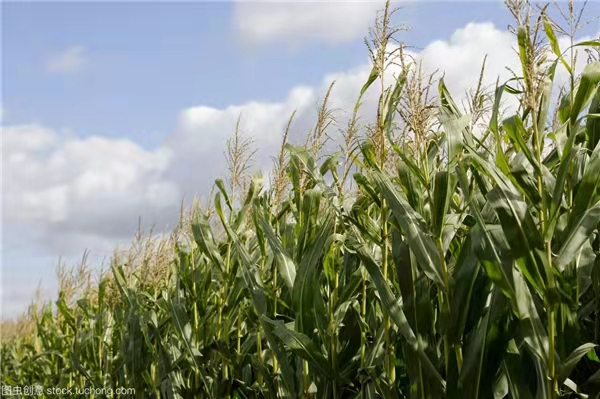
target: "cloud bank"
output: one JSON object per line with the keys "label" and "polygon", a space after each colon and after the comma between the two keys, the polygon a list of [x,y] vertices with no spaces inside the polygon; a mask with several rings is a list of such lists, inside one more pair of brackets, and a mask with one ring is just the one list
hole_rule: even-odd
{"label": "cloud bank", "polygon": [[272,0],[258,2],[254,1],[239,0],[234,3],[234,25],[240,38],[248,44],[284,43],[297,44],[309,40],[317,40],[330,44],[338,44],[361,38],[373,20],[376,11],[383,7],[380,1],[364,1],[350,2],[343,0],[337,0],[322,2],[318,2],[303,0],[291,2]]}
{"label": "cloud bank", "polygon": [[[349,115],[342,110],[350,110],[370,71],[370,65],[366,57],[364,64],[350,70],[325,76],[318,87],[300,86],[290,89],[286,97],[277,102],[250,102],[221,109],[199,105],[182,110],[177,119],[176,126],[160,146],[149,150],[128,139],[117,139],[98,136],[82,138],[52,130],[36,124],[4,127],[2,144],[3,164],[3,186],[2,195],[4,236],[27,228],[41,253],[75,255],[92,246],[109,251],[116,240],[127,239],[137,228],[138,218],[142,217],[145,225],[155,225],[159,230],[172,228],[177,221],[182,197],[190,198],[193,194],[206,195],[215,178],[224,175],[225,167],[224,151],[227,137],[231,135],[241,113],[241,129],[255,138],[257,168],[269,170],[272,156],[276,155],[283,131],[291,113],[297,111],[291,134],[292,143],[302,140],[314,121],[318,104],[332,80],[337,81],[329,100],[332,108],[342,109],[337,114],[338,124],[343,127]],[[458,99],[477,83],[482,61],[488,55],[485,83],[492,85],[511,77],[506,67],[517,69],[519,64],[513,49],[515,41],[513,36],[490,23],[472,24],[456,31],[449,39],[433,42],[415,56],[423,62],[426,70],[443,72],[445,81],[453,95]],[[365,96],[363,110],[367,114],[375,108],[377,93],[372,90]],[[4,265],[4,282],[10,284],[9,265]],[[365,119],[372,120],[372,112]]]}

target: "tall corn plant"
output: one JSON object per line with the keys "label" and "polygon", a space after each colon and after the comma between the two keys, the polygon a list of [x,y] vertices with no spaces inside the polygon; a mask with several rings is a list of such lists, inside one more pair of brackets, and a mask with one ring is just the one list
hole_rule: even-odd
{"label": "tall corn plant", "polygon": [[[441,80],[439,89],[441,132],[434,134],[427,152],[418,158],[390,142],[402,160],[396,177],[386,176],[377,164],[371,147],[365,143],[363,154],[370,170],[356,177],[370,198],[366,203],[385,212],[379,192],[390,207],[394,258],[398,272],[398,295],[392,282],[386,282],[384,270],[386,254],[378,253],[379,239],[358,222],[349,248],[357,252],[377,287],[383,305],[397,326],[405,358],[416,359],[406,369],[410,383],[409,397],[439,397],[444,390],[447,396],[485,397],[506,393],[536,397],[558,397],[564,392],[577,391],[578,382],[591,387],[598,376],[590,372],[577,374],[577,382],[569,378],[578,361],[587,354],[590,359],[598,359],[592,351],[598,341],[584,321],[590,317],[590,310],[581,315],[582,294],[592,295],[592,271],[597,251],[598,206],[597,179],[598,139],[586,129],[595,128],[600,63],[587,64],[577,86],[565,95],[557,111],[561,125],[557,133],[545,130],[556,65],[563,61],[550,24],[545,21],[546,35],[558,58],[545,71],[541,83],[529,77],[533,44],[526,26],[518,27],[518,40],[523,71],[525,107],[522,112],[499,122],[498,117],[501,97],[507,91],[516,92],[504,85],[498,88],[489,128],[494,138],[491,148],[486,148],[468,127],[469,119],[461,114]],[[386,103],[393,104],[404,82],[402,75],[393,90],[387,93]],[[523,378],[522,363],[534,366],[535,374]],[[548,151],[544,148],[546,136],[554,137],[554,142]]]}
{"label": "tall corn plant", "polygon": [[[553,59],[541,64],[535,31],[524,18],[516,31],[522,72],[495,90],[488,122],[482,132],[477,130],[482,93],[476,89],[470,116],[457,107],[443,80],[438,80],[436,109],[421,94],[420,69],[405,62],[390,86],[384,85],[389,28],[389,3],[384,13],[372,71],[358,98],[343,155],[321,156],[322,138],[333,117],[323,104],[310,148],[289,145],[285,131],[273,192],[263,189],[262,177],[247,178],[250,142],[239,135],[239,123],[228,154],[232,176],[229,185],[218,179],[211,213],[195,205],[183,240],[172,243],[175,256],[164,265],[164,278],[151,287],[142,273],[130,272],[127,265],[114,262],[111,275],[102,278],[95,296],[72,301],[61,293],[55,314],[48,306],[37,316],[35,334],[2,343],[2,384],[14,385],[39,383],[45,386],[135,388],[135,397],[282,398],[517,398],[600,397],[600,317],[600,237],[600,125],[600,62],[590,62],[578,77],[560,49],[551,23],[541,13],[536,26],[542,26]],[[359,135],[358,112],[361,98],[378,81],[381,94],[372,131]],[[567,68],[572,81],[555,110],[550,106],[557,67]],[[502,117],[501,103],[508,96],[516,96],[522,105],[514,115]],[[352,173],[357,191],[344,190]],[[599,47],[598,41],[580,44]]]}

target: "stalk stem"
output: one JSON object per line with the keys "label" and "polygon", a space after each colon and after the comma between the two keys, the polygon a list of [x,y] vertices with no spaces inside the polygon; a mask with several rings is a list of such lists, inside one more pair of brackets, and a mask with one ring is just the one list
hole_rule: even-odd
{"label": "stalk stem", "polygon": [[303,378],[304,388],[303,386],[304,394],[304,398],[309,399],[310,397],[309,388],[310,390],[310,379],[308,363],[306,360],[303,360]]}
{"label": "stalk stem", "polygon": [[[538,127],[538,114],[536,108],[532,107],[533,140],[535,153],[538,165],[540,169],[537,174],[537,184],[538,192],[542,201],[542,208],[540,214],[540,224],[544,239],[544,246],[546,258],[546,276],[548,280],[548,285],[551,290],[555,287],[554,273],[552,265],[551,240],[546,233],[549,227],[548,216],[548,207],[547,198],[544,191],[543,178],[541,173],[543,144],[543,137],[540,137],[540,133]],[[555,312],[556,308],[554,303],[550,303],[546,297],[546,306],[548,318],[547,324],[549,343],[548,364],[548,384],[550,399],[556,398],[558,383],[556,374],[555,353],[555,343],[556,327]]]}
{"label": "stalk stem", "polygon": [[[449,317],[450,313],[450,296],[449,275],[444,253],[442,240],[440,237],[437,241],[438,252],[441,260],[443,277],[444,281],[445,292],[439,294],[440,307],[440,311],[446,313],[446,317]],[[446,371],[448,374],[449,368],[450,346],[449,346],[447,333],[443,338],[444,344],[444,348]],[[462,363],[462,353],[461,355],[460,363]],[[457,353],[457,361],[458,359],[458,351]]]}
{"label": "stalk stem", "polygon": [[[336,374],[338,367],[337,360],[337,332],[335,322],[335,310],[337,303],[338,287],[339,281],[338,270],[336,266],[336,260],[338,257],[338,249],[334,247],[332,259],[332,266],[334,269],[333,290],[329,299],[329,310],[330,332],[330,355],[332,368]],[[338,399],[337,385],[334,382],[333,387],[333,395],[334,399]]]}
{"label": "stalk stem", "polygon": [[[386,371],[392,385],[395,383],[395,352],[392,344],[390,331],[391,327],[389,317],[385,310],[383,314],[384,330],[386,346],[386,355],[385,359],[386,367]],[[387,205],[382,194],[382,214],[381,218],[382,222],[381,238],[383,243],[382,248],[382,270],[386,283],[388,280],[388,254],[389,250],[388,233],[388,228],[386,216],[387,214]]]}
{"label": "stalk stem", "polygon": [[[363,281],[362,282],[362,287],[361,310],[361,317],[365,325],[366,323],[366,305],[367,283],[367,279],[365,275],[364,268],[362,274]],[[363,327],[361,330],[361,368],[365,369],[366,341],[366,332]]]}

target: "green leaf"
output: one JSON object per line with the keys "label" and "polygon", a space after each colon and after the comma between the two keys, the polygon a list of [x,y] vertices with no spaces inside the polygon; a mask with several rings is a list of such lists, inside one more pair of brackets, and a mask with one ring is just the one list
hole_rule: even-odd
{"label": "green leaf", "polygon": [[172,298],[167,298],[166,302],[169,308],[171,319],[181,341],[183,341],[185,347],[188,353],[188,357],[197,371],[199,368],[199,364],[196,358],[195,349],[192,345],[191,340],[191,331],[188,318],[184,309],[180,304],[174,302]]}
{"label": "green leaf", "polygon": [[402,162],[406,165],[412,174],[412,175],[416,177],[420,183],[424,186],[428,186],[428,180],[421,169],[417,165],[402,149],[395,144],[393,144],[393,148],[400,157]]}
{"label": "green leaf", "polygon": [[285,345],[290,350],[298,356],[307,361],[314,367],[315,367],[328,378],[334,378],[333,372],[327,360],[320,352],[312,340],[302,333],[288,329],[282,321],[275,321],[264,315],[260,319],[273,326],[272,327],[273,334],[277,336]]}
{"label": "green leaf", "polygon": [[379,267],[361,240],[360,235],[354,227],[354,238],[358,241],[355,243],[350,243],[350,248],[357,252],[375,285],[380,296],[384,310],[397,327],[411,349],[416,353],[423,364],[426,371],[440,387],[445,387],[445,382],[421,346],[410,325],[402,309],[402,300],[395,298]]}
{"label": "green leaf", "polygon": [[463,344],[465,355],[463,366],[460,371],[459,384],[463,388],[461,397],[470,398],[492,397],[493,388],[497,370],[505,355],[510,335],[509,310],[505,305],[506,298],[499,294],[499,290],[492,291],[489,306],[477,327],[469,336],[468,340]]}
{"label": "green leaf", "polygon": [[401,92],[403,87],[406,80],[406,75],[403,71],[396,79],[396,81],[392,90],[386,97],[382,115],[383,121],[382,125],[387,138],[388,136],[389,138],[392,127],[393,115],[397,110]]}
{"label": "green leaf", "polygon": [[409,204],[404,195],[398,192],[386,176],[380,172],[372,172],[373,177],[387,201],[398,224],[402,229],[405,235],[409,246],[415,255],[419,265],[430,279],[440,286],[441,290],[446,290],[443,276],[442,263],[439,252],[429,232],[423,219]]}
{"label": "green leaf", "polygon": [[216,179],[215,183],[224,197],[227,205],[230,211],[234,209],[230,201],[229,194],[228,196],[227,190],[224,183],[222,179],[218,178],[219,179]]}
{"label": "green leaf", "polygon": [[309,335],[313,334],[319,318],[324,316],[320,312],[324,306],[318,282],[318,269],[321,265],[320,260],[325,255],[326,246],[333,231],[334,222],[334,218],[331,211],[324,216],[324,221],[320,226],[317,234],[302,254],[292,292],[293,301],[296,312],[296,327],[298,331]]}
{"label": "green leaf", "polygon": [[365,141],[361,144],[360,149],[362,154],[365,162],[365,164],[371,168],[378,168],[378,165],[373,144],[369,141]]}
{"label": "green leaf", "polygon": [[504,130],[505,130],[517,149],[522,152],[533,167],[537,175],[541,174],[540,166],[536,160],[533,154],[527,145],[524,138],[527,134],[522,121],[519,115],[515,115],[509,118],[508,118],[503,121]]}
{"label": "green leaf", "polygon": [[291,257],[275,234],[263,215],[259,215],[258,220],[263,231],[275,256],[279,272],[287,287],[292,290],[296,276],[296,267]]}
{"label": "green leaf", "polygon": [[588,117],[586,123],[586,135],[587,141],[586,146],[589,151],[593,151],[597,146],[600,141],[600,118],[598,118],[598,114],[600,114],[600,87],[598,87],[590,105],[589,114],[595,115],[595,117]]}
{"label": "green leaf", "polygon": [[566,239],[559,251],[555,263],[558,270],[562,272],[565,268],[577,255],[583,247],[584,243],[589,240],[593,232],[597,229],[600,222],[600,201],[582,214],[577,220],[570,229]]}
{"label": "green leaf", "polygon": [[597,86],[600,81],[600,62],[593,62],[586,65],[580,79],[579,84],[575,98],[570,110],[570,121],[572,126],[575,126],[577,120],[581,112],[591,98],[593,94],[596,90]]}
{"label": "green leaf", "polygon": [[468,179],[463,166],[459,164],[456,169],[459,183],[464,196],[477,224],[472,230],[472,234],[478,234],[480,235],[473,239],[473,244],[481,249],[477,255],[482,264],[486,269],[488,275],[502,290],[505,296],[514,301],[514,289],[512,279],[512,274],[507,272],[503,267],[502,257],[497,244],[497,240],[493,239],[489,224],[484,221],[479,204],[471,197],[468,186]]}
{"label": "green leaf", "polygon": [[[555,61],[548,70],[547,74],[544,79],[543,84],[543,88],[541,100],[539,105],[538,114],[538,119],[537,123],[539,132],[545,132],[549,112],[552,101],[552,91],[554,82],[554,78],[557,65]],[[543,135],[541,135],[539,145],[543,147]]]}
{"label": "green leaf", "polygon": [[371,183],[363,174],[359,173],[355,173],[353,176],[355,181],[358,185],[376,204],[380,205],[380,199],[374,188]]}
{"label": "green leaf", "polygon": [[440,119],[444,127],[444,131],[448,144],[448,170],[451,170],[459,159],[463,146],[463,132],[467,126],[468,127],[471,120],[471,116],[467,115],[460,117],[453,117],[447,114],[443,113],[441,114]]}
{"label": "green leaf", "polygon": [[196,242],[202,252],[212,261],[214,265],[218,266],[220,270],[224,270],[224,262],[215,242],[207,216],[199,209],[195,209],[192,225],[192,230],[195,242]]}
{"label": "green leaf", "polygon": [[498,118],[500,110],[501,101],[503,92],[507,90],[507,86],[505,83],[504,85],[497,87],[495,91],[495,98],[492,110],[492,114],[489,127],[494,135],[495,149],[495,157],[496,165],[505,173],[509,173],[509,166],[507,158],[504,151],[502,147],[502,138],[499,131]]}
{"label": "green leaf", "polygon": [[585,166],[584,174],[577,188],[577,193],[573,202],[573,208],[569,220],[569,226],[575,225],[583,215],[595,202],[597,202],[600,195],[598,188],[600,185],[600,146],[599,144],[592,154],[589,160]]}
{"label": "green leaf", "polygon": [[441,108],[446,111],[446,115],[452,115],[455,119],[460,120],[462,115],[458,107],[452,98],[442,77],[438,84],[438,90],[440,97]]}
{"label": "green leaf", "polygon": [[371,70],[371,71],[367,80],[361,89],[359,96],[355,105],[354,110],[355,114],[357,112],[360,105],[360,102],[363,96],[368,89],[372,84],[379,76],[379,68],[378,68],[374,65]]}
{"label": "green leaf", "polygon": [[544,16],[544,27],[548,40],[550,47],[554,53],[565,67],[569,73],[569,74],[573,74],[572,68],[570,66],[564,59],[560,50],[558,40],[551,25],[547,16]]}
{"label": "green leaf", "polygon": [[441,236],[450,204],[453,193],[456,186],[456,179],[454,175],[450,175],[447,171],[440,171],[436,173],[434,186],[432,216],[432,232],[435,237],[439,239]]}
{"label": "green leaf", "polygon": [[548,370],[549,342],[547,333],[541,321],[530,291],[526,283],[521,274],[517,269],[513,269],[513,278],[515,283],[516,307],[515,311],[520,321],[520,326],[519,330],[523,337],[525,343],[530,350],[536,365],[538,388],[540,397],[548,397],[546,378],[547,378],[546,371]]}
{"label": "green leaf", "polygon": [[496,183],[496,187],[487,194],[488,199],[499,219],[507,240],[511,246],[514,258],[520,258],[524,261],[519,263],[528,280],[540,293],[546,285],[541,273],[544,269],[540,263],[539,251],[543,249],[543,240],[525,201],[506,176],[485,160],[471,152],[470,157],[488,173]]}
{"label": "green leaf", "polygon": [[418,212],[422,211],[424,192],[423,187],[417,177],[404,161],[400,159],[398,162],[398,174],[399,180],[402,190],[405,194],[410,205]]}
{"label": "green leaf", "polygon": [[298,396],[297,394],[294,371],[290,366],[287,354],[283,346],[276,338],[274,332],[274,323],[269,321],[269,319],[265,316],[261,316],[260,322],[270,347],[273,351],[279,363],[280,368],[283,381],[290,397],[294,398]]}
{"label": "green leaf", "polygon": [[232,226],[235,232],[239,232],[242,225],[244,223],[247,212],[251,205],[253,201],[258,195],[262,189],[263,185],[263,178],[261,173],[259,173],[253,177],[250,183],[250,186],[247,193],[243,204],[236,216],[236,218]]}
{"label": "green leaf", "polygon": [[477,257],[473,249],[472,239],[469,235],[463,244],[455,266],[455,274],[449,321],[448,322],[448,336],[450,344],[460,344],[465,326],[475,283],[479,275],[480,267]]}
{"label": "green leaf", "polygon": [[[600,47],[600,41],[598,40],[591,40],[587,41],[583,41],[576,44],[571,47]],[[570,46],[569,50],[571,48]]]}
{"label": "green leaf", "polygon": [[257,313],[260,315],[266,314],[267,310],[267,301],[263,289],[262,282],[256,271],[256,266],[236,232],[235,232],[224,222],[224,226],[228,235],[232,241],[242,264],[242,275],[244,282],[252,300]]}
{"label": "green leaf", "polygon": [[580,346],[574,350],[560,366],[559,373],[559,381],[564,382],[568,378],[575,367],[580,360],[584,356],[589,352],[594,350],[598,345],[591,343],[587,343]]}
{"label": "green leaf", "polygon": [[529,35],[527,29],[524,25],[520,25],[517,29],[517,38],[518,42],[519,54],[523,75],[525,82],[526,86],[530,89],[529,84],[530,84],[529,71],[528,48],[530,44]]}
{"label": "green leaf", "polygon": [[559,168],[556,174],[556,183],[553,191],[551,208],[550,213],[550,220],[551,226],[546,233],[546,238],[552,237],[555,225],[558,219],[560,207],[563,196],[563,192],[565,185],[567,176],[571,167],[572,162],[576,155],[577,150],[572,148],[575,141],[575,135],[571,134],[568,138],[563,149]]}

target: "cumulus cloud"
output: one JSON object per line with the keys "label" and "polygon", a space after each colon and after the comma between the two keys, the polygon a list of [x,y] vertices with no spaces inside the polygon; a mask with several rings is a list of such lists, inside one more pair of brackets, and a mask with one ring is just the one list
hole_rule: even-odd
{"label": "cumulus cloud", "polygon": [[[344,126],[355,100],[371,69],[366,56],[364,64],[350,70],[328,75],[316,87],[302,86],[292,88],[286,97],[277,102],[251,102],[221,109],[204,106],[189,107],[179,114],[176,127],[157,148],[148,150],[127,139],[116,139],[97,136],[82,138],[71,136],[36,125],[7,126],[3,129],[2,152],[4,161],[2,198],[4,213],[4,234],[27,225],[38,245],[44,245],[46,254],[74,254],[95,245],[108,251],[115,239],[127,239],[137,227],[138,217],[142,217],[145,225],[154,224],[159,228],[173,226],[177,221],[180,203],[184,193],[188,199],[195,194],[206,195],[214,179],[225,172],[224,152],[226,139],[234,130],[237,119],[241,115],[241,129],[255,138],[257,168],[268,171],[271,165],[271,156],[276,155],[284,128],[291,113],[296,109],[296,116],[291,133],[291,141],[299,144],[314,122],[318,105],[332,80],[337,81],[329,100],[331,107],[341,109],[336,115],[340,126]],[[427,71],[440,70],[457,102],[464,97],[465,92],[476,84],[484,55],[489,55],[484,82],[490,85],[511,77],[505,66],[517,69],[518,61],[513,50],[515,43],[514,36],[489,24],[468,24],[447,40],[433,42],[414,57],[422,60]],[[366,120],[372,120],[377,98],[377,90],[370,90],[363,100],[363,110]]]}
{"label": "cumulus cloud", "polygon": [[459,29],[447,40],[439,40],[431,43],[419,55],[430,71],[439,68],[441,73],[445,75],[445,81],[451,91],[458,93],[475,86],[479,77],[479,72],[485,57],[487,56],[485,78],[486,82],[493,82],[497,78],[505,81],[510,75],[506,67],[514,69],[519,66],[518,59],[515,55],[513,47],[515,41],[513,36],[510,32],[497,30],[492,23],[471,23],[463,28]]}
{"label": "cumulus cloud", "polygon": [[[3,130],[2,152],[4,156],[4,189],[2,194],[6,212],[4,222],[17,225],[24,224],[34,226],[55,243],[64,235],[83,234],[105,237],[128,237],[132,220],[143,214],[151,222],[160,226],[172,224],[183,195],[205,194],[216,177],[225,171],[224,149],[227,137],[234,131],[236,122],[240,114],[242,131],[253,136],[258,150],[256,156],[257,166],[266,171],[271,167],[271,157],[277,153],[283,130],[291,113],[296,110],[296,118],[292,126],[291,141],[300,142],[311,128],[320,101],[332,80],[337,81],[329,99],[331,108],[337,109],[338,125],[344,126],[358,93],[371,69],[366,56],[365,63],[350,70],[325,76],[319,86],[296,86],[279,102],[251,102],[221,109],[204,106],[189,107],[179,114],[176,127],[158,148],[147,150],[127,139],[115,139],[98,136],[80,138],[63,134],[38,125],[7,126]],[[491,85],[511,77],[507,67],[517,70],[519,65],[514,49],[515,40],[512,35],[488,23],[472,24],[456,31],[447,41],[435,41],[414,56],[430,71],[439,70],[451,92],[459,101],[466,91],[476,85],[483,60],[487,54],[488,59],[484,82]],[[368,121],[376,105],[377,90],[370,90],[363,100],[363,112]]]}
{"label": "cumulus cloud", "polygon": [[[338,44],[358,39],[362,39],[372,24],[377,11],[382,10],[386,2],[382,0],[331,0],[325,1],[303,0],[265,0],[261,1],[249,0],[235,0],[233,11],[233,27],[242,41],[250,45],[276,43],[282,43],[296,46],[308,41],[319,41],[319,43]],[[392,0],[391,4],[392,8],[424,1],[420,0]],[[454,0],[425,0],[430,1],[445,2]],[[499,0],[479,0],[493,2]]]}
{"label": "cumulus cloud", "polygon": [[52,73],[73,73],[82,70],[87,64],[87,49],[83,46],[73,46],[63,51],[52,55],[48,59],[46,65],[47,70]]}
{"label": "cumulus cloud", "polygon": [[4,156],[3,171],[3,201],[5,212],[3,222],[7,225],[35,225],[37,234],[51,252],[68,250],[73,236],[95,235],[101,237],[115,238],[126,237],[131,234],[131,215],[150,215],[165,223],[161,211],[175,211],[180,200],[178,188],[171,182],[161,179],[160,175],[168,165],[170,156],[166,147],[148,152],[127,139],[114,140],[97,136],[88,138],[69,137],[38,125],[7,126],[3,130],[2,152]]}
{"label": "cumulus cloud", "polygon": [[[277,153],[283,130],[291,113],[296,109],[296,117],[292,127],[291,140],[299,143],[310,129],[315,117],[317,108],[330,83],[335,79],[336,83],[329,99],[330,106],[340,110],[337,114],[339,125],[344,125],[358,93],[371,69],[366,56],[365,63],[350,70],[325,76],[318,87],[301,86],[293,88],[279,103],[251,102],[222,109],[201,106],[191,107],[181,112],[174,130],[157,149],[147,150],[127,139],[112,139],[99,136],[80,138],[63,134],[38,125],[7,126],[3,131],[4,177],[3,201],[7,211],[3,222],[16,225],[25,224],[34,226],[50,250],[69,246],[74,235],[88,239],[95,235],[101,238],[126,237],[131,234],[131,224],[142,214],[148,222],[162,226],[173,223],[183,195],[205,194],[216,177],[223,174],[225,167],[224,152],[226,139],[234,130],[237,119],[241,114],[241,130],[252,135],[258,150],[256,157],[258,167],[267,171],[271,165],[271,157]],[[489,56],[486,80],[492,84],[499,75],[502,80],[509,74],[502,66],[514,66],[513,37],[489,24],[470,24],[455,33],[449,40],[433,42],[417,55],[428,70],[441,69],[451,91],[459,97],[476,82],[484,56],[491,47],[495,50]],[[363,100],[363,113],[368,114],[374,109],[377,98],[376,90],[371,90]]]}
{"label": "cumulus cloud", "polygon": [[234,26],[242,40],[250,44],[282,42],[297,44],[307,40],[319,40],[331,44],[335,44],[349,41],[363,37],[372,21],[376,11],[381,8],[383,3],[379,1],[352,1],[336,0],[324,2],[317,2],[305,0],[295,1],[283,1],[271,0],[256,2],[257,1],[238,0],[234,5]]}

